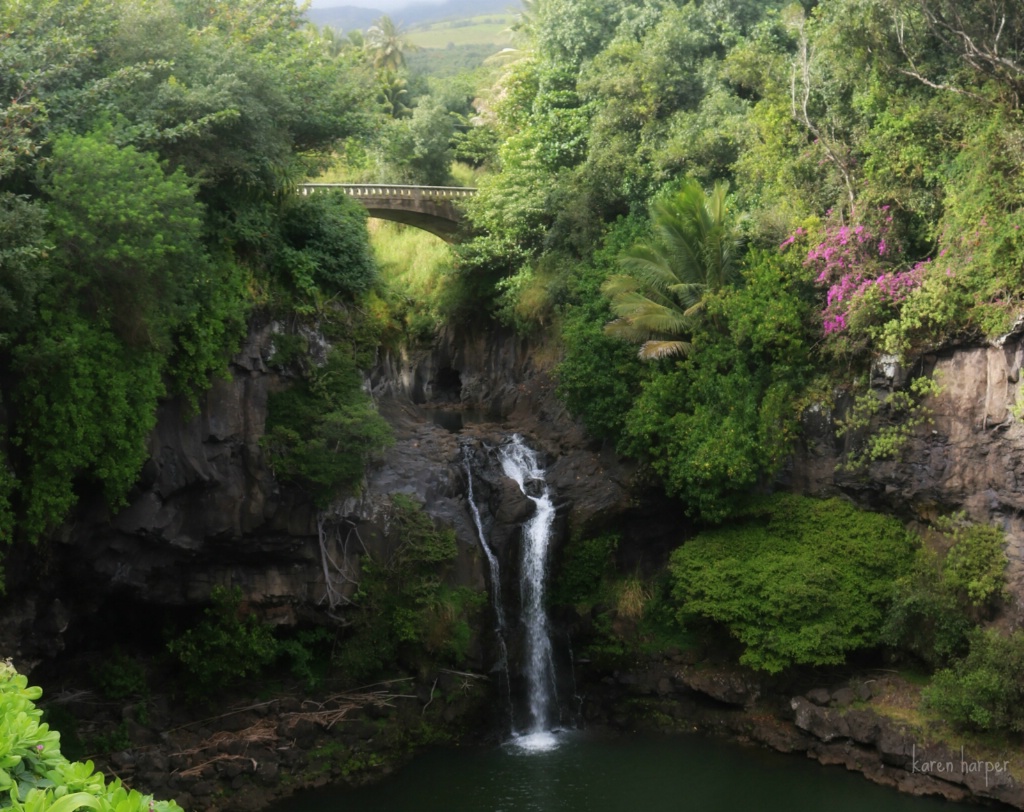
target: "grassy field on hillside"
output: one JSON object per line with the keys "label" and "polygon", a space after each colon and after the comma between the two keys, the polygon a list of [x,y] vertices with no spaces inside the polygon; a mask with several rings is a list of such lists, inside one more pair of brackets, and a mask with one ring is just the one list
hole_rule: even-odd
{"label": "grassy field on hillside", "polygon": [[509,29],[515,19],[514,15],[489,14],[460,20],[437,22],[409,28],[406,37],[413,43],[421,48],[430,49],[444,49],[450,44],[457,46],[468,45],[491,44],[502,47],[512,44]]}

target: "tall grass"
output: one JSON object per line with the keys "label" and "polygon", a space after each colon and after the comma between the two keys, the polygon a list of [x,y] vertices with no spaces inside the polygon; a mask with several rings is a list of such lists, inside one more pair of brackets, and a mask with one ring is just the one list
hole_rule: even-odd
{"label": "tall grass", "polygon": [[392,306],[397,314],[414,333],[432,329],[440,320],[446,290],[451,279],[452,255],[450,246],[438,237],[416,228],[378,219],[369,219],[368,224],[371,245],[374,251],[380,276]]}
{"label": "tall grass", "polygon": [[475,168],[465,163],[456,160],[451,166],[450,171],[450,175],[454,185],[465,187],[476,187],[482,174],[484,174],[484,170]]}

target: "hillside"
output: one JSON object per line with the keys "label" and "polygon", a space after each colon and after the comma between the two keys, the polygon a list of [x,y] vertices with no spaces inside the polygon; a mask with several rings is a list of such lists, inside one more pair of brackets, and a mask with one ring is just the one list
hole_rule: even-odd
{"label": "hillside", "polygon": [[420,48],[427,49],[436,49],[472,45],[494,45],[497,49],[511,44],[509,29],[514,21],[514,14],[490,14],[452,20],[446,20],[422,24],[412,27],[408,31],[408,39]]}
{"label": "hillside", "polygon": [[[309,9],[306,13],[307,19],[319,26],[328,25],[342,30],[365,29],[384,14],[389,13],[396,22],[406,27],[417,27],[445,21],[460,23],[469,18],[489,14],[510,17],[518,4],[509,0],[450,0],[440,4],[414,4],[395,11],[389,12],[376,8],[348,5],[319,9]],[[458,45],[470,40],[456,40]],[[446,43],[441,45],[425,47],[443,47]]]}

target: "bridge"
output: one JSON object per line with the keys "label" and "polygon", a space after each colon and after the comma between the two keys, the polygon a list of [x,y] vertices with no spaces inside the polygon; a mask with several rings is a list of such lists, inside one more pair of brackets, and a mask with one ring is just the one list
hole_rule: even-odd
{"label": "bridge", "polygon": [[458,187],[375,184],[308,183],[299,185],[298,192],[303,195],[334,191],[342,192],[361,202],[372,217],[399,222],[425,230],[450,243],[458,241],[462,215],[455,203],[473,196],[477,190],[471,187]]}

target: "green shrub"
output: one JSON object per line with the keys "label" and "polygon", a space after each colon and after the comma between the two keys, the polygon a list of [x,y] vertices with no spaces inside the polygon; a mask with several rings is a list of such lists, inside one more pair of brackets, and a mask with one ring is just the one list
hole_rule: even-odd
{"label": "green shrub", "polygon": [[549,592],[553,603],[564,605],[575,605],[592,603],[598,600],[604,582],[610,575],[613,569],[614,555],[619,543],[619,535],[608,534],[592,538],[573,538],[566,547],[558,572]]}
{"label": "green shrub", "polygon": [[563,359],[557,367],[558,395],[572,413],[580,419],[595,437],[617,441],[622,434],[627,415],[636,396],[640,381],[651,371],[636,359],[636,347],[605,334],[604,326],[612,317],[607,298],[601,292],[601,287],[610,274],[618,271],[617,256],[649,232],[646,223],[635,217],[619,219],[606,234],[602,245],[589,262],[577,266],[567,281],[570,301],[562,310],[561,339],[564,348]]}
{"label": "green shrub", "polygon": [[321,681],[330,659],[330,652],[336,636],[326,628],[320,628],[302,630],[291,636],[278,640],[277,647],[279,656],[287,660],[290,674],[309,688],[316,687]]}
{"label": "green shrub", "polygon": [[1009,636],[1004,636],[993,630],[975,630],[970,639],[970,650],[966,657],[950,668],[937,672],[923,694],[926,705],[942,714],[945,719],[956,727],[979,731],[1024,732],[1024,633],[1016,632]]}
{"label": "green shrub", "polygon": [[912,571],[896,582],[892,604],[883,632],[884,641],[916,656],[932,667],[937,667],[966,652],[970,633],[977,621],[993,611],[1004,594],[1006,559],[1003,534],[997,527],[967,523],[961,513],[936,523],[951,543],[944,556],[924,547],[919,548]]}
{"label": "green shrub", "polygon": [[145,670],[140,663],[116,648],[103,662],[93,669],[92,676],[104,697],[115,700],[143,696],[148,692]]}
{"label": "green shrub", "polygon": [[978,610],[991,609],[1005,595],[1005,570],[1008,563],[1004,549],[1005,541],[1003,532],[995,526],[969,523],[964,520],[963,514],[957,514],[940,525],[951,537],[953,543],[946,557],[943,568],[943,580],[965,605]]}
{"label": "green shrub", "polygon": [[465,591],[446,587],[442,577],[457,554],[454,533],[434,527],[432,520],[415,501],[401,494],[394,494],[388,517],[386,547],[392,553],[373,559],[364,555],[360,565],[361,577],[351,608],[347,615],[349,633],[337,650],[335,661],[350,681],[364,681],[399,665],[415,666],[426,660],[439,657],[448,662],[456,662],[468,651],[471,622],[485,599],[475,600]]}
{"label": "green shrub", "polygon": [[362,389],[362,379],[351,357],[339,347],[330,352],[325,366],[309,370],[306,377],[287,390],[271,394],[268,400],[267,433],[261,441],[276,476],[305,490],[318,507],[326,507],[344,491],[355,490],[362,479],[366,458],[393,442],[388,424],[377,414],[369,397]]}
{"label": "green shrub", "polygon": [[842,664],[848,651],[877,645],[895,580],[910,569],[913,552],[911,537],[894,518],[860,510],[839,499],[815,500],[793,495],[777,495],[760,502],[746,522],[701,534],[676,551],[671,558],[672,590],[682,621],[698,616],[721,624],[746,647],[739,661],[754,668],[776,673],[792,665]]}
{"label": "green shrub", "polygon": [[810,311],[802,289],[803,266],[787,257],[751,251],[744,272],[745,286],[706,295],[703,321],[694,324],[690,351],[683,360],[661,362],[633,401],[618,449],[645,462],[671,495],[683,500],[688,514],[716,524],[737,512],[756,485],[770,479],[788,458],[799,432],[799,402],[811,375]]}
{"label": "green shrub", "polygon": [[932,668],[943,664],[966,651],[969,634],[973,625],[965,609],[943,579],[942,562],[938,555],[929,549],[922,547],[917,551],[911,571],[895,582],[892,603],[882,631],[883,642],[915,656]]}
{"label": "green shrub", "polygon": [[278,260],[290,275],[293,286],[301,293],[309,295],[316,290],[329,297],[338,295],[350,299],[357,298],[370,290],[376,278],[376,270],[366,231],[366,210],[358,203],[341,193],[320,193],[307,196],[292,196],[287,199],[281,215],[281,226],[284,245]]}
{"label": "green shrub", "polygon": [[84,808],[101,812],[182,812],[174,801],[160,801],[124,787],[119,779],[107,784],[102,774],[95,772],[92,762],[71,762],[61,754],[59,734],[42,721],[42,711],[33,704],[41,695],[41,689],[28,686],[27,680],[8,663],[0,662],[0,793],[4,798],[4,804],[19,812],[71,812]]}
{"label": "green shrub", "polygon": [[189,675],[197,684],[195,693],[223,690],[236,680],[259,673],[277,659],[280,650],[271,628],[254,615],[241,613],[242,592],[238,587],[231,588],[215,587],[211,594],[213,605],[205,610],[203,620],[196,626],[170,642],[167,647],[184,665]]}

